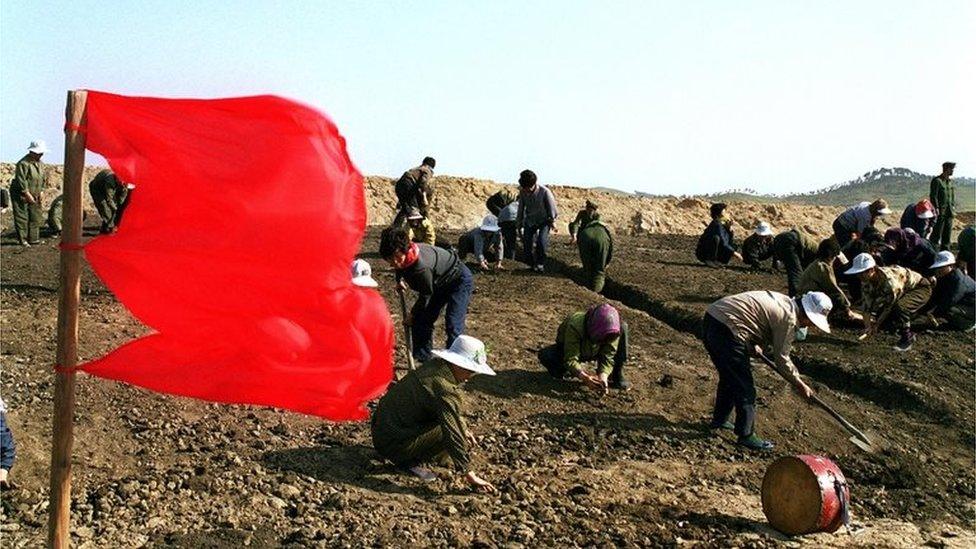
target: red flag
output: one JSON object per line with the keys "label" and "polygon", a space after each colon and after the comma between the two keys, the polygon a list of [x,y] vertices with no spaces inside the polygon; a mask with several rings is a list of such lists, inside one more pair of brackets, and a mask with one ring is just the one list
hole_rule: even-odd
{"label": "red flag", "polygon": [[89,91],[87,102],[87,148],[104,156],[120,179],[136,185],[117,233],[92,239],[85,248],[86,258],[101,279],[136,317],[156,331],[80,368],[86,372],[164,392],[221,402],[269,405],[338,420],[366,418],[364,402],[383,393],[392,376],[392,323],[384,301],[376,291],[351,285],[350,267],[364,233],[366,216],[361,175],[352,164],[335,124],[312,108],[273,96],[209,100],[136,98]]}

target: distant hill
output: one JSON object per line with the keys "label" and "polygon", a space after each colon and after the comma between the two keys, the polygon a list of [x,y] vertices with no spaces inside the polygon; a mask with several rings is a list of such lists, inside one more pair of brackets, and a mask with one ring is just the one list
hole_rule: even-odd
{"label": "distant hill", "polygon": [[[813,192],[781,195],[760,195],[749,189],[737,189],[702,197],[712,201],[725,201],[788,202],[827,206],[848,206],[863,201],[871,201],[877,198],[885,198],[894,210],[899,211],[909,204],[928,196],[930,183],[932,176],[923,174],[904,168],[881,168],[864,174],[856,179],[824,188]],[[954,180],[957,208],[959,212],[976,210],[976,178],[956,177]]]}

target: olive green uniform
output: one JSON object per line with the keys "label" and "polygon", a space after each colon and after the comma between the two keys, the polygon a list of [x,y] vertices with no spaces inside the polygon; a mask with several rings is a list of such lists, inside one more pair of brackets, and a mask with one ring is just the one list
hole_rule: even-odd
{"label": "olive green uniform", "polygon": [[599,219],[599,215],[594,212],[592,214],[590,209],[581,209],[574,220],[569,223],[569,230],[570,236],[577,236],[579,230],[580,230],[593,220]]}
{"label": "olive green uniform", "polygon": [[[44,166],[40,160],[31,160],[30,155],[26,155],[16,164],[14,177],[10,186],[10,192],[13,211],[14,225],[18,239],[21,243],[38,241],[40,237],[40,227],[43,222],[44,215],[41,203],[41,196],[44,186]],[[25,196],[26,192],[34,197],[34,203],[28,202]]]}
{"label": "olive green uniform", "polygon": [[596,292],[601,292],[605,283],[605,269],[612,259],[613,243],[612,236],[608,228],[597,219],[589,222],[579,230],[578,241],[579,252],[588,288]]}
{"label": "olive green uniform", "polygon": [[120,220],[120,209],[129,193],[125,184],[119,180],[111,170],[106,169],[99,172],[89,184],[90,193],[95,206],[102,220],[101,232],[109,232],[115,228]]}
{"label": "olive green uniform", "polygon": [[932,246],[938,250],[948,250],[951,239],[951,231],[955,208],[954,187],[951,178],[945,178],[939,176],[932,178],[930,186],[930,200],[936,210],[937,215],[931,238]]}
{"label": "olive green uniform", "polygon": [[435,357],[426,362],[416,370],[408,373],[402,380],[391,386],[389,390],[380,400],[371,418],[371,429],[374,445],[378,453],[400,466],[407,467],[431,460],[440,460],[449,457],[457,471],[467,472],[470,461],[467,438],[467,428],[461,414],[462,402],[460,386],[447,362]]}

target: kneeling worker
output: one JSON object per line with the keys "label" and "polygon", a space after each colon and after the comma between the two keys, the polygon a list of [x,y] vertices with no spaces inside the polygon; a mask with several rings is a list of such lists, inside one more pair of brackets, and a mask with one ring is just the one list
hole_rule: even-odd
{"label": "kneeling worker", "polygon": [[496,375],[487,363],[485,346],[480,340],[461,334],[447,350],[434,350],[432,358],[391,387],[380,400],[371,418],[371,434],[377,453],[426,481],[437,477],[419,464],[432,461],[440,462],[450,460],[457,471],[464,474],[468,483],[476,490],[494,493],[495,487],[470,469],[469,445],[475,442],[462,416],[461,385],[476,374]]}
{"label": "kneeling worker", "polygon": [[[568,375],[578,378],[594,390],[606,394],[609,388],[628,390],[632,385],[623,378],[623,368],[627,359],[629,332],[627,324],[621,321],[618,310],[608,304],[601,304],[584,311],[573,312],[561,323],[557,331],[556,343],[539,351],[539,360],[551,375],[560,379]],[[583,368],[581,362],[597,361],[597,375],[588,374]]]}
{"label": "kneeling worker", "polygon": [[463,261],[468,254],[474,254],[482,270],[490,270],[489,261],[494,263],[496,269],[502,269],[502,260],[504,256],[505,246],[495,214],[485,216],[480,226],[473,229],[461,235],[457,245],[457,251],[459,258]]}
{"label": "kneeling worker", "polygon": [[876,333],[890,315],[900,333],[900,339],[894,348],[898,351],[909,351],[916,339],[911,330],[911,320],[930,299],[932,290],[929,280],[916,272],[900,266],[892,266],[878,267],[873,255],[862,253],[854,258],[851,268],[844,272],[848,275],[857,275],[861,283],[863,293],[865,337]]}
{"label": "kneeling worker", "polygon": [[711,204],[710,213],[712,220],[700,237],[695,252],[696,258],[703,263],[711,267],[720,267],[728,263],[733,257],[740,261],[744,261],[742,255],[736,250],[733,233],[731,229],[732,218],[725,213],[727,205],[723,203]]}
{"label": "kneeling worker", "polygon": [[950,328],[958,331],[971,330],[976,324],[976,282],[970,277],[963,273],[956,263],[956,259],[950,251],[943,251],[938,253],[935,260],[930,269],[934,270],[935,286],[929,301],[919,312],[920,316],[931,311],[934,317],[945,320]]}
{"label": "kneeling worker", "polygon": [[[801,378],[789,355],[797,327],[816,327],[828,334],[830,330],[827,317],[832,307],[830,299],[824,293],[812,292],[796,298],[769,291],[750,291],[722,298],[709,306],[703,319],[703,342],[719,375],[719,379],[711,426],[715,429],[732,429],[738,436],[738,444],[754,450],[771,450],[774,444],[757,436],[754,431],[756,394],[750,362],[750,354],[761,355],[764,347],[771,346],[771,357],[779,373],[791,382],[798,394],[808,399],[815,393]],[[736,414],[734,426],[728,420],[734,408]]]}

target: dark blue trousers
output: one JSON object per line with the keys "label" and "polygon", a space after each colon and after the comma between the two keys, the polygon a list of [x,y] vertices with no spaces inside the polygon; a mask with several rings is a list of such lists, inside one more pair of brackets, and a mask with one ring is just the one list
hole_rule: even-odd
{"label": "dark blue trousers", "polygon": [[461,273],[455,282],[448,286],[436,289],[430,299],[427,306],[413,320],[412,331],[414,359],[419,362],[427,361],[431,356],[434,325],[442,310],[446,308],[445,319],[446,342],[445,348],[450,346],[458,336],[464,333],[467,310],[473,289],[473,277],[466,265],[460,265]]}
{"label": "dark blue trousers", "polygon": [[547,250],[549,245],[550,226],[546,225],[534,227],[523,227],[523,240],[525,261],[531,266],[545,266]]}
{"label": "dark blue trousers", "polygon": [[756,394],[749,356],[745,343],[736,338],[729,328],[706,312],[703,321],[703,342],[719,375],[719,379],[712,419],[713,425],[717,426],[727,421],[734,408],[736,413],[735,424],[735,433],[742,438],[753,434],[755,418],[755,406]]}

